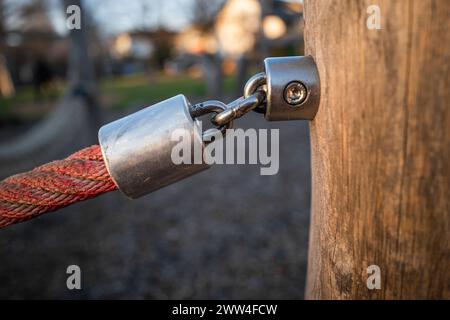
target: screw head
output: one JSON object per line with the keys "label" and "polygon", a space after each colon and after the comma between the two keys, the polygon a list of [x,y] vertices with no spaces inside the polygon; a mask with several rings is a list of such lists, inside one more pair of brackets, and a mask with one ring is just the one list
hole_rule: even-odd
{"label": "screw head", "polygon": [[295,81],[290,83],[286,86],[286,87],[284,91],[284,98],[287,103],[291,105],[298,105],[305,101],[305,100],[307,96],[307,90],[305,86],[301,82]]}

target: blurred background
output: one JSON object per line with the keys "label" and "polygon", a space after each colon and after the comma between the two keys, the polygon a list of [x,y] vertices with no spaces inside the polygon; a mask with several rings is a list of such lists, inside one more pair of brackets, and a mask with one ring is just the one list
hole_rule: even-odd
{"label": "blurred background", "polygon": [[[236,128],[280,128],[280,172],[274,176],[260,176],[257,165],[220,165],[189,179],[163,189],[136,201],[131,201],[115,192],[0,231],[0,298],[86,298],[227,299],[302,298],[305,280],[310,198],[310,174],[308,128],[305,122],[266,122],[261,115],[253,113],[235,123]],[[262,71],[265,56],[303,55],[303,6],[300,0],[107,0],[0,0],[0,179],[54,159],[61,158],[85,146],[96,143],[96,134],[100,125],[182,92],[193,103],[212,98],[229,102],[242,95],[243,85],[252,74]],[[66,267],[71,264],[80,265],[82,272],[82,291],[69,291],[66,287]],[[81,7],[81,30],[68,30],[66,8],[73,4]]]}

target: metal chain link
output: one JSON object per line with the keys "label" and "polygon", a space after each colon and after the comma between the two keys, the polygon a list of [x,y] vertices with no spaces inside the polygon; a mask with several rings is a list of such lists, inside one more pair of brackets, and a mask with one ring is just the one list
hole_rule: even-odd
{"label": "metal chain link", "polygon": [[216,100],[210,100],[190,106],[190,115],[195,118],[211,113],[216,113],[211,119],[212,124],[216,126],[225,136],[226,132],[226,129],[231,129],[233,125],[233,121],[243,116],[252,110],[261,113],[265,113],[266,105],[267,86],[266,83],[266,75],[263,71],[251,77],[244,86],[243,96],[233,101],[227,105],[220,101]]}

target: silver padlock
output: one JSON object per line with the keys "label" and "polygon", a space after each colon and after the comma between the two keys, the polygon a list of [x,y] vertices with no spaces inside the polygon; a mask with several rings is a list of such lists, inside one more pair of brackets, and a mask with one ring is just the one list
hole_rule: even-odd
{"label": "silver padlock", "polygon": [[[130,198],[136,198],[178,181],[209,168],[203,160],[194,159],[195,151],[201,150],[201,157],[203,157],[204,144],[201,131],[197,120],[193,119],[190,113],[190,104],[182,94],[171,98],[141,110],[135,113],[103,126],[99,132],[99,140],[105,162],[110,175],[120,190]],[[191,149],[191,163],[175,164],[172,159],[173,148],[181,143],[187,144],[182,147]],[[187,134],[189,139],[174,140],[172,135],[175,130],[181,130]]]}

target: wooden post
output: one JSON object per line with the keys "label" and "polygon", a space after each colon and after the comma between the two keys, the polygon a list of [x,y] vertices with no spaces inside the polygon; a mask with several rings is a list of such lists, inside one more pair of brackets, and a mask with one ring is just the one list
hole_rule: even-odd
{"label": "wooden post", "polygon": [[[312,299],[417,299],[450,298],[450,250],[449,246],[450,228],[450,164],[450,1],[405,1],[305,0],[305,36],[306,54],[311,54],[316,59],[321,79],[321,104],[315,120],[311,122],[312,174],[312,215],[306,297]],[[372,264],[380,267],[381,289],[369,290],[367,286],[367,268]],[[381,29],[368,29],[366,22],[377,11],[370,4],[380,7]]]}

